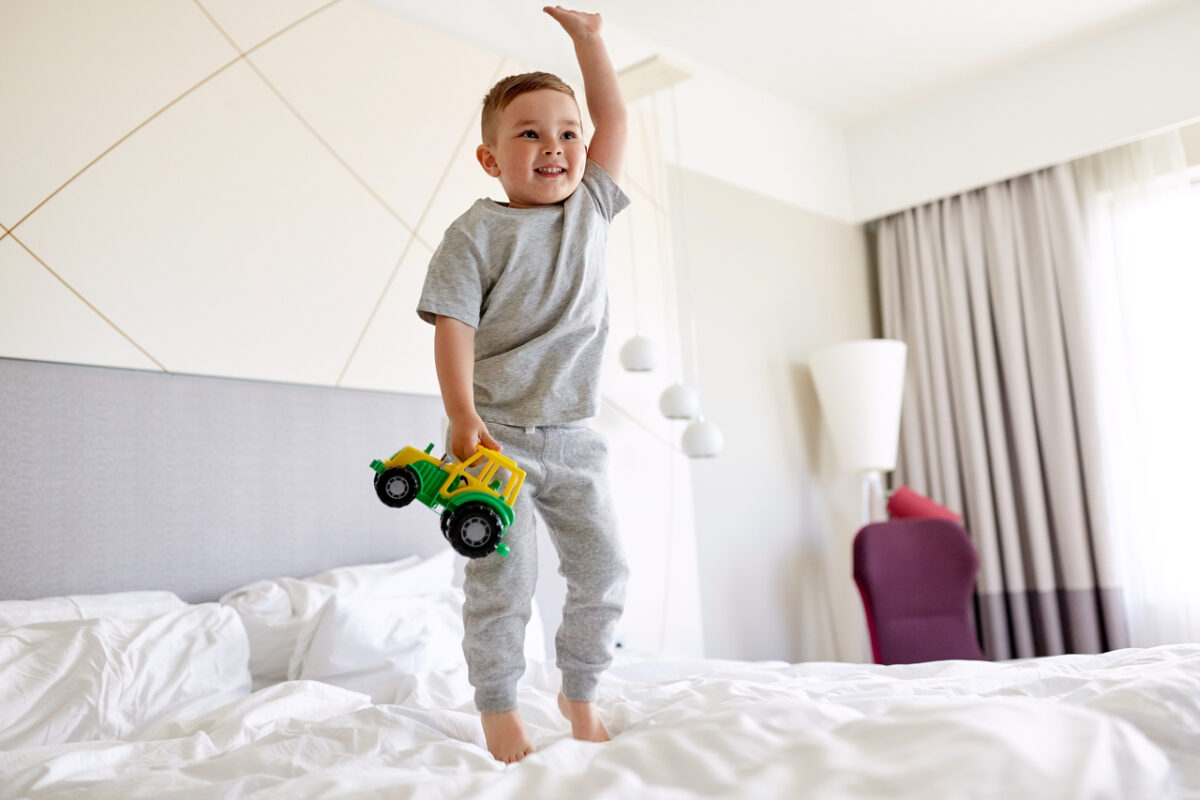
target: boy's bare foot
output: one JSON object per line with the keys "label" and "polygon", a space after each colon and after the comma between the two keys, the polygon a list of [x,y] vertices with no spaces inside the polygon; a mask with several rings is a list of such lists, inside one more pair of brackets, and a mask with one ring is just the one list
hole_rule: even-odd
{"label": "boy's bare foot", "polygon": [[529,739],[518,710],[506,712],[480,714],[488,750],[498,761],[508,764],[522,760],[534,751],[533,745]]}
{"label": "boy's bare foot", "polygon": [[611,740],[601,721],[596,704],[592,702],[567,700],[564,695],[560,692],[557,699],[560,710],[564,717],[571,722],[573,737],[578,740],[596,742],[605,742]]}

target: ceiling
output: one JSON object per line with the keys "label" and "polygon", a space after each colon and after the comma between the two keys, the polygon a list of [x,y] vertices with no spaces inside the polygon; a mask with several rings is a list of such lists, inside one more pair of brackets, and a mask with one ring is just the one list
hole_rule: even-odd
{"label": "ceiling", "polygon": [[[720,71],[845,126],[860,124],[932,95],[1125,26],[1183,4],[1184,0],[909,0],[740,0],[736,4],[719,0],[594,0],[590,6],[604,15],[614,61],[619,69],[662,49]],[[370,0],[459,37],[505,52],[524,62],[562,70],[571,53],[536,3],[513,0],[460,0],[435,4],[413,0]]]}

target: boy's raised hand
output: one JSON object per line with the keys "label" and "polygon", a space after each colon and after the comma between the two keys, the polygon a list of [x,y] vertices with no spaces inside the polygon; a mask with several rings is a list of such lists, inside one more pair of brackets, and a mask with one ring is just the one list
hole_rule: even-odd
{"label": "boy's raised hand", "polygon": [[603,168],[614,181],[619,181],[623,164],[627,133],[627,111],[621,97],[618,79],[601,36],[602,20],[601,15],[566,9],[561,6],[546,6],[543,10],[557,22],[571,38],[583,78],[588,110],[594,126],[594,131],[588,147],[588,158]]}
{"label": "boy's raised hand", "polygon": [[599,34],[602,28],[602,19],[599,13],[589,13],[566,9],[561,6],[547,6],[542,9],[559,23],[572,39],[582,36]]}

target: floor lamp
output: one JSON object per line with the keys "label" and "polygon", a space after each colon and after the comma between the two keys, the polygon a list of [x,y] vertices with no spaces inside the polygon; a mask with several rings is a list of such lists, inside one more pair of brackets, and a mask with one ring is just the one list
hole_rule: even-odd
{"label": "floor lamp", "polygon": [[809,362],[823,414],[830,429],[838,464],[844,470],[858,473],[862,476],[863,524],[887,518],[882,475],[895,468],[898,441],[907,345],[899,340],[873,339],[840,343],[812,353]]}

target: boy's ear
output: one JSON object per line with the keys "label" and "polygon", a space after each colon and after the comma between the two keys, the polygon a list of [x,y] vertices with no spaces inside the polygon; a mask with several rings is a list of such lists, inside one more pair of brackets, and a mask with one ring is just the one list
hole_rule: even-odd
{"label": "boy's ear", "polygon": [[495,158],[490,149],[487,145],[482,144],[477,147],[476,153],[477,159],[484,170],[492,177],[499,177],[500,170]]}

